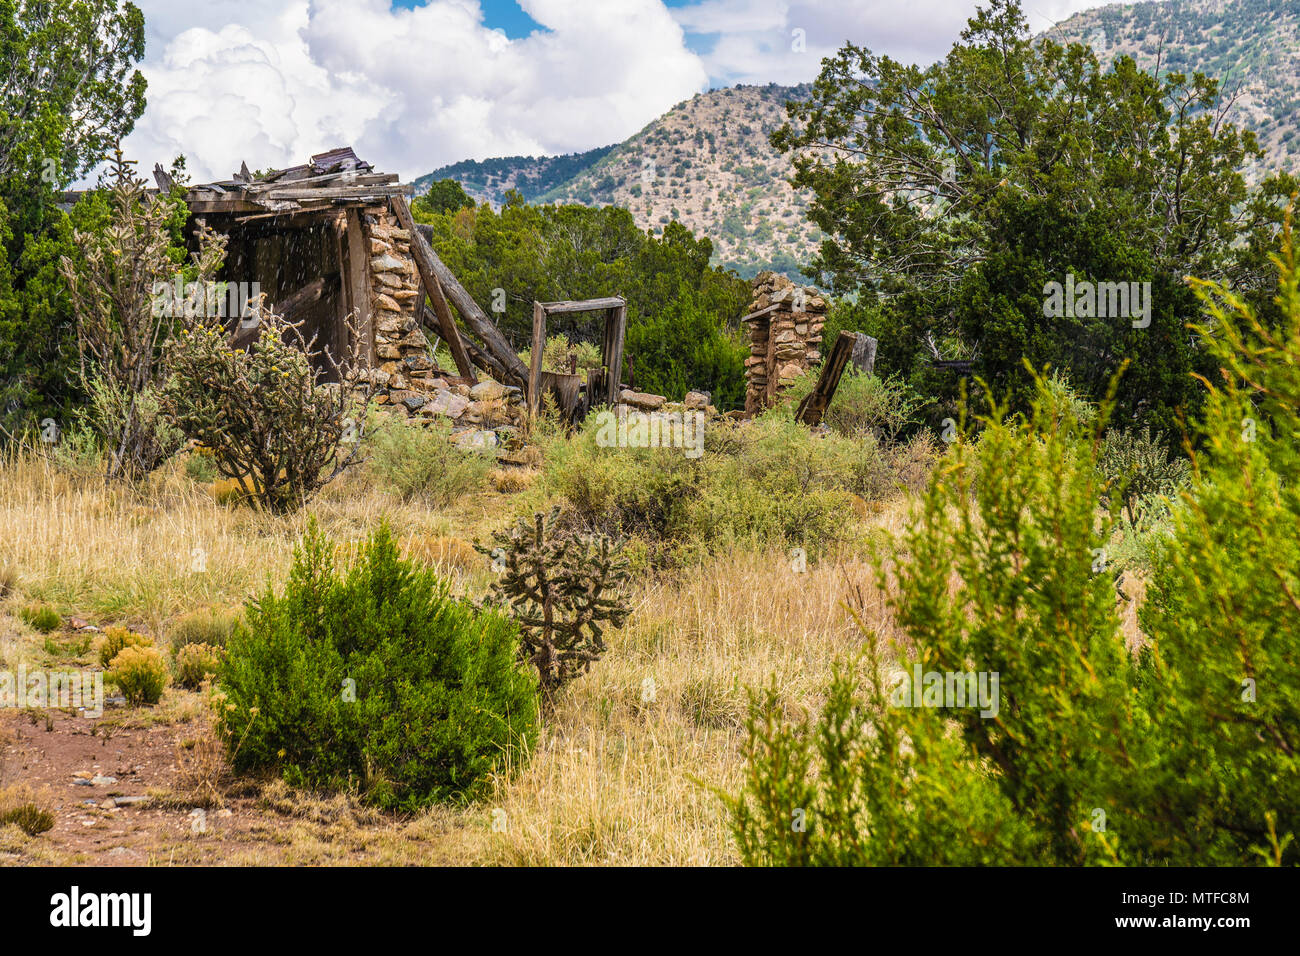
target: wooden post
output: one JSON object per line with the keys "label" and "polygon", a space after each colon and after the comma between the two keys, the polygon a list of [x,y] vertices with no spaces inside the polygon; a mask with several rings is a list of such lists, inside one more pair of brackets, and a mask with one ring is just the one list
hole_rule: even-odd
{"label": "wooden post", "polygon": [[860,333],[841,331],[825,364],[814,389],[798,406],[795,417],[799,421],[811,426],[819,424],[837,388],[844,369],[853,353]]}
{"label": "wooden post", "polygon": [[869,375],[873,374],[878,345],[878,341],[873,337],[859,333],[854,346],[850,360],[851,364],[863,374]]}
{"label": "wooden post", "polygon": [[364,337],[362,352],[369,367],[374,367],[376,357],[375,330],[372,319],[369,256],[359,210],[355,208],[349,208],[346,214],[348,269],[347,275],[358,334]]}
{"label": "wooden post", "polygon": [[460,336],[442,288],[436,277],[432,277],[432,285],[428,284],[428,280],[422,279],[422,284],[432,304],[434,312],[437,317],[441,336],[447,343],[461,377],[476,381],[477,379],[463,341]]}
{"label": "wooden post", "polygon": [[608,370],[607,378],[604,382],[607,403],[611,405],[617,404],[621,387],[621,370],[626,328],[627,306],[625,302],[609,309],[607,317],[603,348],[602,362]]}
{"label": "wooden post", "polygon": [[541,407],[541,381],[543,358],[546,336],[546,310],[540,302],[535,301],[533,309],[533,323],[531,349],[531,364],[527,386],[526,396],[530,415],[537,415]]}

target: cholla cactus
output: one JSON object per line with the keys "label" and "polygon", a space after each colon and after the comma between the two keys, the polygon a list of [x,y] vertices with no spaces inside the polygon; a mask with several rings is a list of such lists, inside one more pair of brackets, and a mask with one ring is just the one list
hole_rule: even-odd
{"label": "cholla cactus", "polygon": [[620,548],[604,536],[580,536],[554,532],[558,507],[547,516],[537,512],[531,521],[522,518],[510,530],[494,534],[495,547],[475,546],[498,563],[503,575],[491,590],[493,600],[509,608],[521,628],[521,657],[537,666],[541,687],[549,695],[572,678],[582,675],[605,652],[604,625],[620,626],[631,612],[620,590],[629,576]]}
{"label": "cholla cactus", "polygon": [[[302,506],[318,490],[361,460],[359,448],[373,385],[352,389],[361,338],[348,318],[348,339],[355,344],[341,362],[303,336],[301,325],[278,315],[259,300],[252,304],[261,335],[245,351],[231,346],[222,322],[200,318],[187,319],[169,348],[173,376],[162,393],[166,409],[188,438],[199,441],[210,450],[218,471],[240,482],[252,500],[273,513],[285,513]],[[317,361],[327,366],[336,384],[318,382]]]}
{"label": "cholla cactus", "polygon": [[91,398],[90,421],[110,451],[108,478],[142,478],[172,455],[182,444],[182,436],[160,412],[158,395],[169,374],[165,345],[176,323],[165,311],[154,307],[154,285],[167,284],[182,270],[187,278],[205,282],[213,279],[224,257],[226,239],[206,229],[200,237],[200,249],[182,269],[173,259],[171,226],[185,208],[178,196],[148,196],[144,181],[134,176],[134,162],[125,160],[119,148],[111,159],[107,180],[108,222],[100,229],[75,235],[77,255],[59,260],[76,321],[78,349],[78,383]]}

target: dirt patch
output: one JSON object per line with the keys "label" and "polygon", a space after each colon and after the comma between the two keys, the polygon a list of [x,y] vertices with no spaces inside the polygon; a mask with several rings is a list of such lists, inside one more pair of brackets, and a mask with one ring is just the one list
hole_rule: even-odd
{"label": "dirt patch", "polygon": [[227,780],[215,788],[195,786],[194,777],[206,775],[213,750],[204,721],[164,722],[153,711],[110,707],[98,721],[56,710],[0,714],[0,788],[21,784],[35,790],[56,821],[53,829],[31,838],[14,826],[0,828],[0,865],[214,865],[451,864],[472,862],[479,833],[488,829],[477,815],[439,809],[415,818],[402,819],[375,812],[344,795],[324,797],[292,791],[281,782]]}

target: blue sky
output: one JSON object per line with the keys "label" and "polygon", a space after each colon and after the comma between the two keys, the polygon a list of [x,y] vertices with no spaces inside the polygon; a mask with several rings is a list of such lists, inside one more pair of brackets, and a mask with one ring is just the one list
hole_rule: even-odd
{"label": "blue sky", "polygon": [[[523,39],[535,31],[546,31],[544,27],[527,14],[516,0],[479,0],[484,16],[484,25],[491,29],[501,30],[512,40]],[[708,53],[720,36],[720,32],[704,33],[685,32],[685,43],[687,48],[698,54]],[[393,7],[409,9],[423,5],[426,0],[393,0]],[[670,9],[692,6],[697,0],[663,0],[664,6]]]}

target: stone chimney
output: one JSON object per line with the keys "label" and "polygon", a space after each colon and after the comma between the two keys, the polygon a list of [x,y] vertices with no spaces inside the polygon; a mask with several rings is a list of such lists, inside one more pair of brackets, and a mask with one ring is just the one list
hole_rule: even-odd
{"label": "stone chimney", "polygon": [[796,285],[787,277],[765,270],[756,276],[753,287],[754,297],[745,320],[748,329],[751,353],[745,363],[747,386],[745,408],[746,414],[755,414],[779,401],[782,393],[802,374],[820,361],[819,345],[828,303],[815,288]]}

